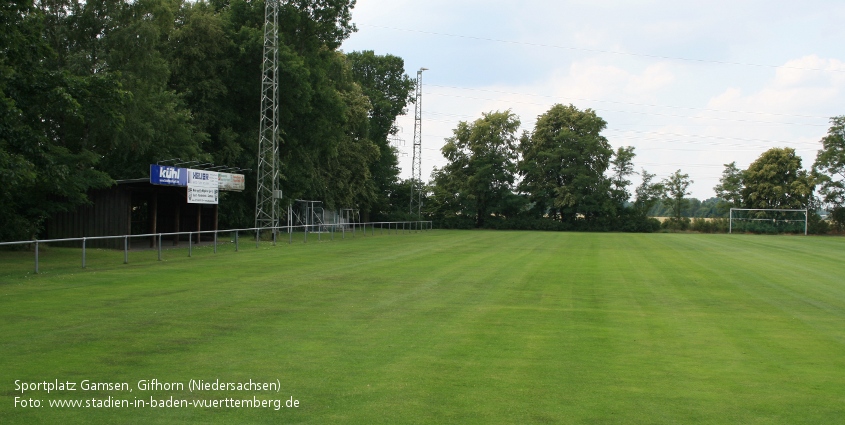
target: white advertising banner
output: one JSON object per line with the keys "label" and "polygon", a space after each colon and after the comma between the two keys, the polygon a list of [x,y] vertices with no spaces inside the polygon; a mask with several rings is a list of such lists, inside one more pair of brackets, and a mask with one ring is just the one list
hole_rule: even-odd
{"label": "white advertising banner", "polygon": [[236,174],[221,172],[218,173],[219,183],[219,187],[221,190],[234,191],[243,191],[245,188],[245,176],[242,174]]}
{"label": "white advertising banner", "polygon": [[219,188],[218,172],[200,170],[188,169],[187,190],[187,202],[195,204],[218,204]]}

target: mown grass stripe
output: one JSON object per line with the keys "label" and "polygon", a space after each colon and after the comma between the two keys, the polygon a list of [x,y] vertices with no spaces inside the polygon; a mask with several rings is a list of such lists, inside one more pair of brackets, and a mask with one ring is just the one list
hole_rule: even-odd
{"label": "mown grass stripe", "polygon": [[[25,253],[0,253],[0,371],[0,423],[113,423],[118,422],[179,423],[835,423],[845,415],[845,294],[840,257],[843,239],[736,235],[611,234],[463,231],[436,231],[409,235],[378,235],[332,242],[284,245],[216,254],[199,247],[191,259],[170,251],[165,262],[143,260],[123,266],[121,252],[94,252],[90,269],[79,270],[75,250],[47,249],[44,275],[32,276],[19,263]],[[262,410],[24,410],[11,408],[13,379],[85,379],[129,381],[155,377],[163,380],[280,378],[287,393],[302,401],[302,409],[278,412]]]}

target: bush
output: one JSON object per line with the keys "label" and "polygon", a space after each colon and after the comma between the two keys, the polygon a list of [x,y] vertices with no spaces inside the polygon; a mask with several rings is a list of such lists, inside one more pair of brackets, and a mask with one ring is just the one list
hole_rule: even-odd
{"label": "bush", "polygon": [[676,231],[684,231],[690,229],[690,219],[686,217],[681,217],[680,220],[674,217],[673,217],[666,220],[661,223],[661,228]]}
{"label": "bush", "polygon": [[828,219],[829,219],[829,228],[832,228],[833,231],[841,232],[845,231],[845,207],[834,207],[830,212]]}
{"label": "bush", "polygon": [[823,220],[816,212],[811,212],[808,217],[807,230],[809,234],[826,234],[830,232],[831,228],[829,221]]}
{"label": "bush", "polygon": [[694,218],[690,226],[690,230],[702,233],[727,233],[728,231],[729,220],[724,218],[714,218],[710,219],[700,218]]}
{"label": "bush", "polygon": [[[568,222],[563,222],[549,218],[523,215],[514,217],[498,217],[492,216],[486,219],[482,227],[486,229],[499,230],[563,231],[590,231],[594,232],[613,231],[650,233],[660,230],[660,222],[656,219],[632,212],[620,214],[614,221],[608,220],[578,220],[574,223]],[[450,216],[434,219],[435,227],[445,229],[471,229],[476,228],[474,219],[464,216]]]}
{"label": "bush", "polygon": [[690,229],[697,232],[704,233],[712,233],[712,227],[710,223],[706,219],[697,217],[692,219]]}
{"label": "bush", "polygon": [[713,227],[713,233],[727,233],[729,229],[729,219],[725,218],[714,218],[711,220],[711,224]]}

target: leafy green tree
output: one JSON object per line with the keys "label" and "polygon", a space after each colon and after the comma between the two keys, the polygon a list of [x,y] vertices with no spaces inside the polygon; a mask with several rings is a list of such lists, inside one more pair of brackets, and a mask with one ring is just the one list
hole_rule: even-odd
{"label": "leafy green tree", "polygon": [[[520,172],[523,178],[519,190],[529,194],[529,199],[534,205],[535,214],[541,216],[547,214],[564,222],[573,223],[580,216],[590,223],[607,214],[614,206],[609,195],[610,183],[603,173],[608,169],[613,152],[606,138],[600,134],[608,124],[590,109],[582,111],[572,105],[566,106],[558,104],[539,117],[531,136],[523,138],[519,146],[522,157],[520,164]],[[626,155],[632,152],[622,151]]]}
{"label": "leafy green tree", "polygon": [[719,206],[725,201],[722,199],[717,197],[713,197],[704,200],[700,202],[700,205],[695,215],[695,216],[700,217],[708,218],[727,217],[726,213]]}
{"label": "leafy green tree", "polygon": [[[323,48],[334,51],[357,29],[351,21],[351,13],[357,0],[288,0],[280,4],[279,19],[280,33],[284,36],[285,42],[300,54],[317,51]],[[260,5],[263,12],[263,4]]]}
{"label": "leafy green tree", "polygon": [[792,148],[774,148],[765,152],[744,171],[743,176],[742,200],[744,208],[766,208],[775,209],[804,208],[808,206],[811,200],[815,184],[811,175],[806,171],[802,169],[801,159]]}
{"label": "leafy green tree", "polygon": [[192,112],[184,102],[182,96],[169,88],[171,74],[166,40],[173,34],[177,6],[169,0],[145,0],[128,4],[118,17],[120,24],[110,32],[106,44],[108,49],[107,62],[109,71],[119,73],[122,87],[132,93],[124,111],[125,121],[122,131],[116,134],[108,153],[104,156],[102,168],[115,178],[135,178],[147,175],[149,164],[159,160],[175,158],[211,160],[203,151],[202,144],[208,140],[208,134],[197,130],[194,124]]}
{"label": "leafy green tree", "polygon": [[689,186],[693,183],[688,174],[683,174],[678,170],[662,181],[665,188],[664,204],[671,209],[672,216],[676,223],[681,223],[682,213],[689,203],[689,199],[685,197],[690,194],[689,190]]}
{"label": "leafy green tree", "polygon": [[399,132],[394,123],[397,117],[406,113],[406,107],[413,99],[414,81],[405,72],[403,59],[392,55],[377,55],[372,51],[351,52],[345,56],[350,64],[353,78],[361,87],[365,96],[369,99],[372,108],[369,117],[369,139],[378,147],[379,153],[378,159],[369,166],[375,188],[376,198],[373,205],[373,218],[385,218],[398,211],[404,211],[407,203],[401,205],[391,204],[388,194],[398,182],[399,170],[396,148],[390,145],[389,138]]}
{"label": "leafy green tree", "polygon": [[[35,236],[50,215],[87,203],[86,191],[107,186],[113,182],[108,175],[94,168],[101,157],[96,152],[103,128],[115,122],[108,121],[110,116],[119,121],[112,111],[113,102],[119,103],[122,95],[119,86],[109,75],[93,76],[75,76],[59,68],[59,55],[51,46],[50,41],[62,39],[50,37],[45,25],[66,16],[66,4],[45,6],[45,10],[57,15],[48,17],[44,10],[35,7],[31,1],[0,4],[0,24],[4,29],[4,36],[0,38],[0,175],[4,182],[0,195],[0,239],[23,239]],[[64,49],[64,44],[58,43],[57,48]],[[91,122],[99,118],[105,122]]]}
{"label": "leafy green tree", "polygon": [[379,154],[378,147],[368,138],[369,130],[368,115],[371,109],[370,101],[361,91],[359,86],[351,84],[342,93],[345,109],[343,119],[343,136],[338,142],[334,152],[321,160],[319,179],[331,185],[324,198],[329,205],[338,206],[355,206],[366,212],[370,209],[376,198],[376,190],[370,169],[371,165],[377,161]]}
{"label": "leafy green tree", "polygon": [[814,173],[820,181],[820,193],[824,202],[829,206],[834,223],[840,231],[845,227],[845,116],[839,116],[831,119],[831,125],[826,136],[821,140],[823,148],[819,150],[813,167]]}
{"label": "leafy green tree", "polygon": [[434,172],[434,179],[437,189],[434,194],[435,202],[449,208],[449,212],[440,210],[442,214],[472,217],[476,227],[483,227],[487,218],[493,215],[502,215],[505,208],[504,202],[512,192],[516,173],[517,143],[516,133],[520,124],[519,119],[509,111],[487,113],[472,123],[460,122],[441,150],[448,164]]}
{"label": "leafy green tree", "polygon": [[231,129],[232,121],[238,117],[226,100],[229,90],[229,75],[234,65],[233,61],[236,55],[234,42],[227,36],[222,16],[215,13],[209,3],[201,2],[184,2],[176,12],[174,28],[166,39],[167,46],[163,46],[170,71],[168,87],[180,95],[186,106],[192,111],[192,123],[198,132],[208,135],[211,146],[204,146],[204,150],[213,152],[224,147],[225,141],[221,139],[221,133]]}
{"label": "leafy green tree", "polygon": [[714,189],[716,196],[722,200],[719,204],[718,208],[723,213],[727,212],[730,208],[738,207],[742,206],[743,171],[736,167],[736,161],[726,164],[721,176],[720,182]]}
{"label": "leafy green tree", "polygon": [[634,147],[628,146],[618,148],[610,162],[612,174],[611,179],[613,198],[620,206],[627,202],[630,197],[630,193],[626,189],[631,183],[629,177],[634,174],[633,159],[636,155],[634,152]]}
{"label": "leafy green tree", "polygon": [[640,174],[642,178],[641,184],[635,189],[636,199],[633,206],[643,215],[647,215],[650,210],[664,198],[665,188],[662,181],[658,182],[653,181],[656,175],[648,172],[643,168]]}

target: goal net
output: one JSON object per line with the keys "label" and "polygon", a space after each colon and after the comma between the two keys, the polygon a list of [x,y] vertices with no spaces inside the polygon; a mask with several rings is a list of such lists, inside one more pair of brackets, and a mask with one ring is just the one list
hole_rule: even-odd
{"label": "goal net", "polygon": [[731,208],[730,215],[729,233],[739,232],[744,233],[781,234],[789,233],[794,234],[802,234],[807,235],[808,209],[753,209]]}

